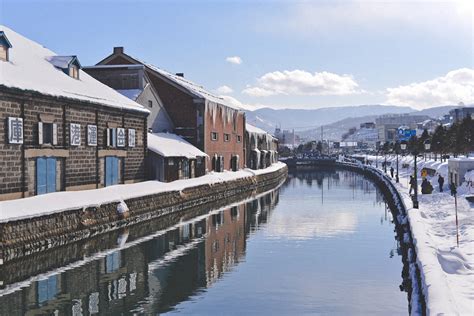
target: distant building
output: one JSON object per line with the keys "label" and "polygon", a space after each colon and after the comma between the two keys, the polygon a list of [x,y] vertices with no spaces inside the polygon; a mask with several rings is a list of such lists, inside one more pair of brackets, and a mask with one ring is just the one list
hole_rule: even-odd
{"label": "distant building", "polygon": [[465,174],[469,171],[474,170],[474,159],[458,158],[453,158],[448,160],[448,169],[449,183],[453,182],[457,186],[464,182],[464,178]]}
{"label": "distant building", "polygon": [[374,129],[376,126],[377,125],[373,122],[364,122],[366,123],[361,123],[360,126],[361,129],[365,128],[366,129]]}
{"label": "distant building", "polygon": [[43,46],[24,37],[5,27],[0,26],[0,126],[0,200],[12,199],[60,191],[91,189],[122,183],[131,183],[145,180],[145,161],[147,137],[146,124],[149,111],[139,104],[127,98],[96,80],[81,70],[81,64],[76,56],[59,56]]}
{"label": "distant building", "polygon": [[[210,157],[206,162],[206,169],[213,170],[237,170],[244,167],[245,163],[244,137],[245,127],[245,113],[241,110],[234,107],[225,100],[204,89],[203,87],[184,78],[184,73],[172,74],[150,64],[145,63],[125,53],[123,47],[115,47],[112,54],[101,61],[94,67],[88,67],[87,71],[94,75],[100,80],[104,80],[105,76],[100,72],[109,72],[113,67],[124,68],[134,65],[141,68],[144,73],[144,77],[152,87],[157,96],[156,100],[165,110],[173,126],[172,132],[182,137],[194,146],[204,152]],[[153,122],[152,130],[161,132],[163,128]],[[121,77],[115,78],[118,72],[114,72],[114,80],[128,80]],[[138,85],[130,85],[130,90]],[[136,79],[140,82],[140,76]],[[143,84],[138,87],[143,88]]]}
{"label": "distant building", "polygon": [[449,113],[452,118],[452,120],[454,123],[459,122],[463,120],[468,116],[470,116],[472,119],[474,116],[474,107],[462,107],[464,108],[459,108],[449,111]]}
{"label": "distant building", "polygon": [[299,136],[295,134],[294,130],[290,131],[291,130],[281,130],[281,128],[276,128],[275,131],[274,136],[277,138],[280,145],[291,147],[295,146],[295,147],[299,145],[300,141],[300,137]]}
{"label": "distant building", "polygon": [[404,126],[414,130],[417,128],[417,123],[425,121],[431,119],[427,116],[423,115],[398,114],[400,115],[384,115],[376,118],[376,127],[378,131],[378,138],[381,143],[397,141],[397,131],[399,127]]}
{"label": "distant building", "polygon": [[147,173],[150,179],[164,182],[168,182],[176,180],[192,178],[201,176],[205,174],[205,159],[209,156],[177,135],[168,133],[148,133],[148,144],[149,154],[147,158]]}

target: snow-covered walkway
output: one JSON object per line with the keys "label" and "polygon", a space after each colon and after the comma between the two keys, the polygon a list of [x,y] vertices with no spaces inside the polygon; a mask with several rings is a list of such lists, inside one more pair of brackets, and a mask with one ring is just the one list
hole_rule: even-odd
{"label": "snow-covered walkway", "polygon": [[[427,195],[419,194],[419,209],[414,209],[408,191],[408,179],[413,170],[413,157],[399,157],[399,165],[400,183],[395,185],[401,194],[407,209],[410,225],[416,249],[418,265],[422,273],[423,292],[425,296],[428,314],[461,315],[474,315],[474,206],[465,199],[466,196],[474,194],[474,187],[469,186],[466,182],[458,189],[459,249],[456,244],[456,232],[454,198],[450,195],[448,187],[448,169],[447,162],[421,159],[417,161],[418,171],[425,167],[436,170],[436,176],[428,177],[434,188],[433,194]],[[440,194],[438,183],[438,173],[445,178],[444,192]],[[386,159],[396,170],[396,157],[391,157]],[[383,158],[378,156],[378,166],[381,170]],[[373,166],[375,166],[375,156],[369,156]],[[402,164],[407,164],[409,168],[402,168]],[[420,185],[422,179],[418,176]],[[387,167],[387,174],[391,173]]]}
{"label": "snow-covered walkway", "polygon": [[45,215],[83,207],[102,205],[106,203],[117,202],[137,197],[149,195],[169,191],[179,191],[191,187],[206,184],[212,184],[273,172],[285,167],[284,163],[278,162],[265,169],[256,170],[246,169],[235,172],[226,171],[222,173],[213,172],[201,177],[183,180],[178,180],[173,182],[167,183],[156,181],[149,181],[131,184],[116,185],[99,189],[70,192],[59,192],[42,195],[21,199],[0,202],[0,222],[22,219]]}

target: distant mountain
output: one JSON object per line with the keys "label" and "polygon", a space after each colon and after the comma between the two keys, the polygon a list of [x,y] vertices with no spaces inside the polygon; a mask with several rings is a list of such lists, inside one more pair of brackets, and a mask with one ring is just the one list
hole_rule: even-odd
{"label": "distant mountain", "polygon": [[444,106],[434,107],[418,111],[415,111],[416,114],[429,116],[433,118],[438,118],[449,113],[450,110],[461,107],[458,105],[447,105],[449,106]]}
{"label": "distant mountain", "polygon": [[249,123],[267,131],[273,133],[276,127],[280,126],[284,129],[291,129],[302,130],[315,128],[322,125],[327,125],[338,121],[342,119],[362,117],[368,115],[372,115],[376,116],[386,114],[397,114],[415,112],[413,108],[402,106],[370,105],[362,105],[358,106],[329,107],[314,109],[278,109],[264,108],[253,111],[247,111],[246,120]]}

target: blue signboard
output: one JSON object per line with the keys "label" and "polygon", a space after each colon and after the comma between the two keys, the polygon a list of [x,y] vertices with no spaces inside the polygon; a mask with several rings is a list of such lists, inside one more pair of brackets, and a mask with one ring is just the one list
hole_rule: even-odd
{"label": "blue signboard", "polygon": [[399,128],[398,131],[398,139],[401,141],[406,141],[410,140],[411,137],[416,136],[416,130],[409,129],[405,129]]}

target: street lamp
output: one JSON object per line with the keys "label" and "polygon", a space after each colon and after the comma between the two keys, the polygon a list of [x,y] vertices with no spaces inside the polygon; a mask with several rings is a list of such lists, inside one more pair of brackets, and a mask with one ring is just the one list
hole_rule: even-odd
{"label": "street lamp", "polygon": [[418,194],[417,175],[417,157],[419,153],[418,152],[416,148],[415,148],[412,153],[414,156],[414,181],[415,185],[414,190],[414,195],[412,200],[413,202],[413,208],[418,209],[419,207],[418,198]]}
{"label": "street lamp", "polygon": [[[429,139],[427,139],[424,143],[425,152],[429,152],[429,151],[431,147],[431,143]],[[425,159],[426,161],[426,156]]]}

